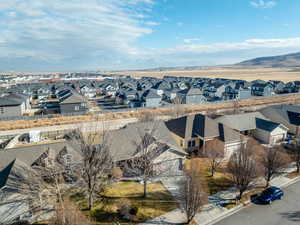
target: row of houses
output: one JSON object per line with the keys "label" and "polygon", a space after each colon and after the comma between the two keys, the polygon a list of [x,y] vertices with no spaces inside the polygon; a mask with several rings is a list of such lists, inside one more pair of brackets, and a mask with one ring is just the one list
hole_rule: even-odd
{"label": "row of houses", "polygon": [[[117,78],[106,78],[102,80],[81,80],[65,81],[60,80],[53,82],[36,82],[16,84],[5,88],[0,88],[0,104],[1,110],[0,117],[19,116],[25,113],[23,102],[29,102],[33,100],[38,102],[37,106],[42,113],[75,113],[88,111],[87,105],[88,101],[95,100],[98,105],[102,109],[113,109],[119,106],[128,108],[143,107],[159,107],[164,105],[177,104],[203,104],[207,102],[244,99],[254,96],[263,96],[268,97],[276,94],[293,93],[300,91],[300,81],[284,83],[280,81],[267,81],[257,80],[249,82],[243,80],[199,78],[166,76],[161,79],[150,77],[143,77],[139,79],[135,79],[128,76],[122,76]],[[97,99],[101,97],[105,99],[99,101]],[[20,96],[17,99],[16,95]]]}

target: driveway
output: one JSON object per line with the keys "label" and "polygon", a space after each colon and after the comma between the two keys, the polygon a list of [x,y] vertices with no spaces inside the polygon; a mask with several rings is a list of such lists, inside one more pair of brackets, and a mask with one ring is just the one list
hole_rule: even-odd
{"label": "driveway", "polygon": [[256,205],[252,204],[242,210],[231,216],[224,219],[215,225],[289,225],[300,224],[300,181],[284,189],[285,195],[282,200],[275,201],[270,205]]}

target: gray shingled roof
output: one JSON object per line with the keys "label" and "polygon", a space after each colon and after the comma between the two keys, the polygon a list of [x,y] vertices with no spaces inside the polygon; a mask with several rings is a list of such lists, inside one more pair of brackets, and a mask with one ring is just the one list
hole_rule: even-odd
{"label": "gray shingled roof", "polygon": [[152,98],[160,98],[162,97],[155,92],[157,91],[152,90],[148,90],[146,94],[145,93],[144,97],[149,99]]}
{"label": "gray shingled roof", "polygon": [[223,142],[227,143],[230,142],[234,142],[240,140],[241,140],[240,134],[232,129],[221,123],[218,123],[219,129],[220,138]]}
{"label": "gray shingled roof", "polygon": [[23,100],[21,98],[19,99],[16,98],[11,96],[4,96],[0,98],[0,105],[1,107],[8,106],[17,106],[22,104],[23,102]]}
{"label": "gray shingled roof", "polygon": [[5,150],[0,150],[0,188],[6,185],[7,181],[9,178],[11,170],[13,170],[15,166],[21,165],[23,167],[27,167],[30,169],[32,164],[45,152],[49,149],[57,153],[59,153],[65,146],[69,150],[71,150],[74,160],[79,160],[80,155],[77,148],[73,148],[70,143],[64,142],[57,143],[45,144],[40,144],[16,148]]}
{"label": "gray shingled roof", "polygon": [[0,189],[4,186],[5,186],[10,173],[13,167],[16,160],[14,160],[8,164],[1,172],[0,170]]}
{"label": "gray shingled roof", "polygon": [[196,114],[198,115],[190,115],[175,119],[167,121],[166,125],[170,131],[181,137],[185,139],[192,139],[190,138],[195,137],[199,136],[205,138],[217,137],[219,136],[218,127],[217,123],[216,123],[211,119],[201,114]]}
{"label": "gray shingled roof", "polygon": [[264,116],[271,120],[275,122],[280,123],[289,128],[290,132],[296,133],[296,126],[299,126],[300,122],[300,106],[296,105],[274,105],[276,106],[271,106],[264,108],[260,111]]}
{"label": "gray shingled roof", "polygon": [[166,124],[169,130],[180,137],[188,140],[195,137],[199,136],[205,139],[209,138],[220,137],[223,141],[228,142],[235,141],[240,139],[239,133],[224,125],[216,122],[210,118],[206,116],[201,114],[191,115],[185,116],[180,118],[167,121]]}
{"label": "gray shingled roof", "polygon": [[21,147],[13,148],[5,150],[1,150],[0,153],[0,170],[4,168],[10,163],[14,160],[17,159],[21,161],[30,166],[45,152],[49,149],[53,150],[57,152],[61,150],[65,147],[76,151],[78,149],[76,149],[72,146],[66,142],[57,142],[59,143],[43,144],[39,144]]}
{"label": "gray shingled roof", "polygon": [[60,104],[66,104],[79,103],[86,102],[86,101],[83,96],[80,95],[76,93],[72,93],[71,95],[66,98],[62,101],[61,100]]}
{"label": "gray shingled roof", "polygon": [[226,115],[219,117],[216,119],[215,120],[216,122],[225,124],[227,126],[233,129],[241,132],[243,131],[252,130],[256,129],[256,122],[255,118],[267,119],[260,113],[258,112],[252,112],[250,113],[236,114],[230,115]]}
{"label": "gray shingled roof", "polygon": [[263,130],[271,132],[272,131],[278,127],[280,126],[280,124],[275,122],[270,121],[261,119],[260,118],[256,118],[256,124],[257,128]]}
{"label": "gray shingled roof", "polygon": [[201,90],[198,88],[192,88],[187,91],[187,95],[190,95],[188,96],[193,95],[202,95],[203,94]]}
{"label": "gray shingled roof", "polygon": [[117,130],[109,132],[107,136],[107,143],[109,147],[114,161],[118,161],[125,160],[129,159],[135,156],[137,147],[136,144],[140,143],[142,136],[148,131],[154,130],[153,135],[157,142],[168,145],[172,149],[177,151],[177,152],[185,154],[185,152],[178,146],[176,142],[171,135],[171,134],[165,125],[163,121],[154,121],[156,122],[137,123],[128,125],[124,128]]}

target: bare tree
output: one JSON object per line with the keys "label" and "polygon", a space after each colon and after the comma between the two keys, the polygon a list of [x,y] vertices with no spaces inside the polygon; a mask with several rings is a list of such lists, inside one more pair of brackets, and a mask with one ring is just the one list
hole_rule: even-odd
{"label": "bare tree", "polygon": [[284,168],[289,164],[290,160],[287,154],[288,153],[283,152],[282,147],[280,146],[275,146],[277,147],[268,148],[264,148],[259,158],[260,159],[260,163],[262,167],[263,174],[266,181],[266,185],[268,188],[270,182],[272,178],[281,173],[283,168]]}
{"label": "bare tree", "polygon": [[155,176],[158,176],[160,172],[157,168],[158,165],[155,162],[155,157],[168,146],[166,144],[160,143],[154,137],[157,130],[158,123],[154,122],[152,123],[148,123],[148,127],[144,130],[140,129],[139,128],[137,141],[133,143],[136,147],[135,153],[133,158],[127,161],[125,166],[125,170],[131,174],[131,175],[140,177],[142,179],[144,187],[143,196],[145,199],[147,196],[147,184],[149,180]]}
{"label": "bare tree", "polygon": [[50,221],[49,225],[90,225],[94,224],[90,221],[90,219],[85,216],[76,206],[67,200],[65,200],[62,205],[56,207],[56,211],[55,215]]}
{"label": "bare tree", "polygon": [[257,176],[257,164],[252,155],[253,146],[249,145],[249,143],[245,144],[247,145],[244,145],[232,155],[229,161],[228,166],[228,170],[231,174],[232,176],[232,180],[239,191],[239,195],[238,197],[239,201],[241,199],[243,194],[249,187],[251,183]]}
{"label": "bare tree", "polygon": [[191,166],[187,172],[186,170],[186,175],[182,181],[181,181],[179,190],[180,194],[180,196],[179,194],[181,206],[186,215],[187,220],[187,224],[188,224],[192,221],[196,214],[200,212],[202,207],[208,200],[208,196],[206,191],[204,187],[205,187],[204,182],[201,178],[198,171],[195,167],[195,165],[191,165]]}
{"label": "bare tree", "polygon": [[139,122],[147,122],[154,121],[155,119],[155,114],[153,112],[146,110],[145,110],[139,114],[139,119],[138,117]]}
{"label": "bare tree", "polygon": [[205,144],[205,148],[203,151],[203,156],[208,158],[209,165],[209,169],[212,177],[214,176],[215,171],[219,168],[223,161],[224,157],[224,144],[219,140],[215,139],[215,140],[210,141]]}
{"label": "bare tree", "polygon": [[293,162],[294,161],[296,164],[297,169],[296,172],[299,173],[300,171],[300,148],[299,144],[296,145],[288,149],[288,152]]}
{"label": "bare tree", "polygon": [[81,163],[80,161],[81,170],[80,174],[81,186],[87,194],[88,200],[88,209],[92,209],[94,196],[97,191],[101,191],[105,186],[112,168],[113,166],[113,162],[106,141],[106,133],[98,133],[92,132],[88,133],[84,133],[80,130],[76,130],[72,132],[72,134],[68,135],[79,147],[81,155]]}
{"label": "bare tree", "polygon": [[240,113],[240,104],[238,99],[235,99],[233,102],[233,113],[236,114]]}
{"label": "bare tree", "polygon": [[174,110],[176,118],[180,118],[179,117],[184,115],[185,111],[182,98],[181,96],[176,96],[173,100],[173,104],[175,105],[174,108]]}

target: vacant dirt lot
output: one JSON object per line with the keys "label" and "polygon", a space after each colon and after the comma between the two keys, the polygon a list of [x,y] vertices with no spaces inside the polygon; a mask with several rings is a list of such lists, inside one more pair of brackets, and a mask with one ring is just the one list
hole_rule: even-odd
{"label": "vacant dirt lot", "polygon": [[181,70],[161,71],[132,71],[116,72],[111,74],[123,74],[130,75],[137,78],[139,77],[146,76],[156,77],[160,78],[166,75],[179,76],[199,77],[218,78],[241,79],[249,81],[259,79],[267,81],[270,80],[281,80],[285,82],[300,80],[300,71],[292,72],[296,70],[291,69],[281,68],[267,68],[243,69],[226,68],[222,69],[218,69],[196,70],[187,70],[179,71]]}

